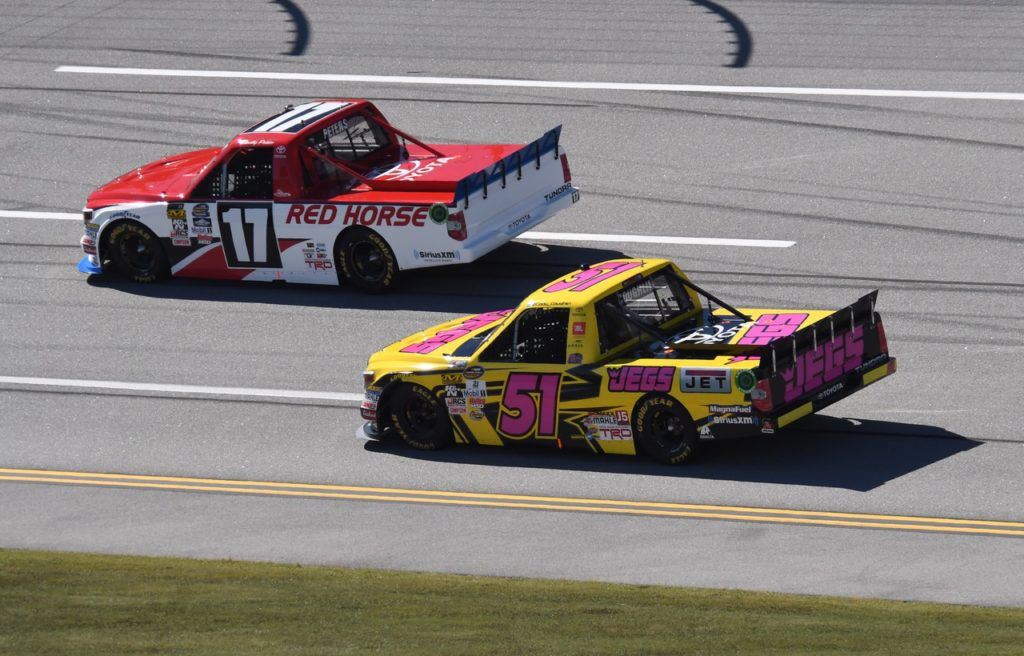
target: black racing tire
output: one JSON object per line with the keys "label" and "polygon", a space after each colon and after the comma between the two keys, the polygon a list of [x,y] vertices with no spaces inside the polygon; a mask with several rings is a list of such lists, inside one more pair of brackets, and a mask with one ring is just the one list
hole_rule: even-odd
{"label": "black racing tire", "polygon": [[450,418],[446,407],[440,399],[423,386],[412,384],[402,384],[394,392],[389,402],[389,412],[392,426],[404,443],[419,450],[437,450],[449,447],[454,441]]}
{"label": "black racing tire", "polygon": [[387,242],[378,234],[362,227],[347,230],[337,243],[334,255],[341,282],[368,293],[382,293],[389,290],[396,284],[399,271],[396,257]]}
{"label": "black racing tire", "polygon": [[168,277],[170,273],[167,257],[158,237],[146,227],[133,222],[124,222],[113,225],[106,233],[104,253],[114,264],[116,269],[126,278],[139,283],[152,283]]}
{"label": "black racing tire", "polygon": [[657,461],[667,464],[679,464],[691,458],[698,447],[698,431],[694,422],[682,404],[670,396],[655,395],[646,397],[639,402],[634,412],[634,432],[640,450]]}

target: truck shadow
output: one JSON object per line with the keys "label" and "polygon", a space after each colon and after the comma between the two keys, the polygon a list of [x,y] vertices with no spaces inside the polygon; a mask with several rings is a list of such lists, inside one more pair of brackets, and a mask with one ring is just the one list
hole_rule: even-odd
{"label": "truck shadow", "polygon": [[757,437],[706,444],[693,461],[681,466],[667,466],[638,457],[600,455],[579,451],[560,452],[542,447],[499,448],[485,447],[462,447],[436,452],[415,451],[395,441],[367,442],[366,449],[406,458],[470,465],[533,468],[608,473],[835,488],[866,492],[900,477],[976,447],[983,443],[934,426],[883,421],[843,419],[815,414],[792,429],[771,437]]}
{"label": "truck shadow", "polygon": [[472,313],[514,307],[526,296],[542,285],[577,268],[582,263],[593,263],[626,256],[619,250],[511,242],[472,263],[404,272],[397,290],[387,294],[370,295],[342,287],[286,283],[238,282],[174,279],[157,284],[132,283],[113,275],[90,276],[87,284],[149,298],[270,304],[289,306],[390,311],[400,310]]}

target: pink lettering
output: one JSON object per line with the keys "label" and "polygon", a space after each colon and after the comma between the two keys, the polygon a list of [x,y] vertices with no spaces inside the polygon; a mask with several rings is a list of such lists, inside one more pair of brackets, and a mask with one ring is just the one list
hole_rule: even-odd
{"label": "pink lettering", "polygon": [[760,316],[737,343],[742,344],[762,345],[767,344],[777,339],[788,336],[795,332],[807,318],[807,314],[795,314],[767,314]]}
{"label": "pink lettering", "polygon": [[826,341],[824,345],[825,357],[824,355],[825,369],[824,377],[826,382],[830,382],[836,379],[842,375],[845,364],[845,352],[843,346],[843,340],[834,342],[830,341]]}
{"label": "pink lettering", "polygon": [[479,329],[486,327],[503,319],[514,311],[510,310],[495,311],[473,316],[450,328],[438,332],[422,341],[414,343],[402,348],[400,352],[425,354],[433,352],[442,346],[465,336]]}
{"label": "pink lettering", "polygon": [[863,343],[863,326],[857,326],[852,330],[844,335],[844,345],[846,353],[846,368],[851,369],[859,365],[863,357],[864,348]]}
{"label": "pink lettering", "polygon": [[580,292],[590,288],[603,281],[622,274],[630,270],[641,266],[641,262],[609,262],[600,264],[573,274],[544,288],[543,291],[549,293],[564,291]]}
{"label": "pink lettering", "polygon": [[499,429],[506,435],[517,438],[526,437],[533,433],[545,437],[555,437],[557,432],[557,411],[560,374],[550,374],[514,373],[509,375],[502,397],[502,409],[499,421]]}
{"label": "pink lettering", "polygon": [[823,368],[823,357],[824,353],[823,349],[809,351],[804,361],[805,377],[805,389],[813,389],[821,386],[823,382],[822,378]]}
{"label": "pink lettering", "polygon": [[607,370],[608,376],[608,390],[612,392],[666,392],[671,391],[675,368],[671,367],[657,367],[625,366],[617,368],[611,368]]}
{"label": "pink lettering", "polygon": [[834,342],[827,339],[815,349],[811,349],[799,354],[791,367],[780,372],[784,385],[784,400],[788,403],[814,391],[822,386],[856,370],[862,363],[864,351],[863,338],[864,326],[858,326],[838,337]]}

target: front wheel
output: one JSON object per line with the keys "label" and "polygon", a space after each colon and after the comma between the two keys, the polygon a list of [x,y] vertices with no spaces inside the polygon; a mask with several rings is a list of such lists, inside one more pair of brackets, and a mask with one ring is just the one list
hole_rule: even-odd
{"label": "front wheel", "polygon": [[336,248],[335,259],[344,282],[363,291],[371,293],[380,293],[392,288],[397,279],[398,267],[394,253],[386,241],[377,233],[361,228],[349,229],[342,237]]}
{"label": "front wheel", "polygon": [[697,428],[689,414],[680,402],[669,396],[650,396],[641,401],[634,414],[635,433],[639,448],[649,456],[660,462],[668,464],[679,464],[691,457],[696,449],[698,442]]}
{"label": "front wheel", "polygon": [[147,283],[154,282],[167,276],[169,272],[167,258],[157,237],[145,227],[134,223],[125,222],[116,225],[110,229],[106,237],[106,252],[119,272],[134,282]]}
{"label": "front wheel", "polygon": [[395,392],[389,404],[392,425],[406,444],[420,450],[436,450],[451,446],[453,439],[451,423],[446,406],[427,389],[421,386],[412,384],[403,384]]}

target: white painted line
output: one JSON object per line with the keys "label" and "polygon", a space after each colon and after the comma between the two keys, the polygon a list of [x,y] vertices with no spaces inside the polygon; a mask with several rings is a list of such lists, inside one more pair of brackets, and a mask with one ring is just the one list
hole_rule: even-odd
{"label": "white painted line", "polygon": [[988,100],[1024,100],[1024,93],[959,91],[797,87],[737,86],[711,85],[578,81],[561,81],[482,78],[369,75],[181,69],[160,69],[61,65],[54,72],[145,76],[246,79],[427,85],[444,85],[624,91],[653,91],[683,93],[702,93],[883,97],[904,98]]}
{"label": "white painted line", "polygon": [[32,387],[58,387],[103,390],[155,392],[210,396],[253,397],[275,398],[295,400],[318,400],[358,402],[364,398],[362,393],[342,393],[296,390],[285,390],[256,388],[224,387],[92,380],[6,376],[0,376],[0,385]]}
{"label": "white painted line", "polygon": [[[667,236],[626,235],[612,234],[539,232],[529,231],[517,236],[521,239],[543,241],[637,243],[749,247],[772,248],[787,248],[795,245],[795,241],[727,238],[698,238]],[[81,214],[38,212],[8,211],[0,210],[0,218],[54,219],[65,220],[81,220]],[[190,256],[190,261],[206,251],[200,251]],[[185,266],[187,261],[175,266],[175,271]]]}
{"label": "white painted line", "polygon": [[786,248],[794,246],[796,241],[726,238],[698,238],[667,236],[626,235],[614,234],[561,233],[528,231],[518,236],[522,239],[541,241],[564,241],[665,244],[747,247],[774,248]]}
{"label": "white painted line", "polygon": [[26,211],[16,211],[0,210],[0,218],[33,219],[60,220],[71,220],[82,221],[83,217],[81,213],[68,213],[48,212]]}

